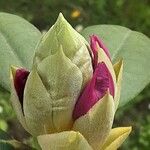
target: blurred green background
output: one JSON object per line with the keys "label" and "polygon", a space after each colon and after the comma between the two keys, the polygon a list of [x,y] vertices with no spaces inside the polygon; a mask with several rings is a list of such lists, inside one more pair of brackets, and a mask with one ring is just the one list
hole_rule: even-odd
{"label": "blurred green background", "polygon": [[[47,30],[55,21],[60,11],[62,12],[67,19],[76,29],[76,30],[80,31],[87,26],[98,24],[115,24],[125,26],[131,29],[136,30],[142,32],[148,36],[150,36],[150,0],[86,0],[48,0],[0,0],[0,11],[12,13],[23,17],[29,21],[42,31]],[[150,150],[150,84],[137,97],[128,104],[118,110],[116,116],[114,126],[127,126],[132,125],[133,129],[132,133],[126,141],[120,150]],[[0,128],[4,130],[9,132],[12,136],[19,140],[25,140],[29,136],[22,128],[18,122],[10,104],[9,99],[10,94],[0,88]]]}

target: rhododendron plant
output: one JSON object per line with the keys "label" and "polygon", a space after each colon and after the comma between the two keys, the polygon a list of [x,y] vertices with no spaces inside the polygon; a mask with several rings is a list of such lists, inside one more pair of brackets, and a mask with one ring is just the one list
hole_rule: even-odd
{"label": "rhododendron plant", "polygon": [[65,19],[61,13],[56,22],[42,38],[36,48],[36,50],[31,71],[21,67],[11,67],[11,100],[15,111],[20,122],[25,129],[34,136],[37,136],[37,138],[42,150],[115,150],[120,146],[130,133],[131,127],[112,128],[114,117],[116,111],[119,103],[123,68],[123,61],[121,57],[119,61],[113,65],[110,53],[104,42],[96,35],[90,35],[90,44],[76,31],[72,27]]}

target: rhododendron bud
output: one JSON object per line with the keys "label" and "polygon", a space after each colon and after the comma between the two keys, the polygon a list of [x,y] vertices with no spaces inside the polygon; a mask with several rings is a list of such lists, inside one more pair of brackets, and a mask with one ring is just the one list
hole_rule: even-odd
{"label": "rhododendron bud", "polygon": [[[22,108],[22,116],[24,116],[25,121],[28,130],[31,134],[36,135],[47,133],[59,132],[65,130],[67,130],[71,128],[73,124],[72,113],[77,99],[81,91],[92,77],[93,71],[90,53],[88,47],[89,46],[85,39],[76,31],[72,28],[70,24],[65,20],[61,13],[56,22],[44,36],[41,40],[37,47],[34,59],[33,67],[29,74],[29,72],[23,69],[16,69],[13,74],[12,78],[13,84],[12,82],[13,95],[16,94],[15,99],[18,99]],[[15,101],[13,97],[12,102],[14,103]]]}
{"label": "rhododendron bud", "polygon": [[46,58],[51,56],[52,55],[56,54],[56,53],[60,48],[60,46],[62,46],[63,52],[66,57],[70,59],[70,61],[78,67],[82,73],[83,79],[83,88],[92,76],[92,67],[90,54],[88,48],[88,43],[84,38],[84,37],[80,35],[77,31],[74,30],[71,26],[65,19],[61,13],[60,13],[58,18],[56,22],[50,29],[43,37],[37,48],[37,49],[34,60],[34,64],[38,65]]}
{"label": "rhododendron bud", "polygon": [[[29,71],[23,68],[11,68],[11,100],[18,118],[25,129],[34,136],[38,136],[39,143],[43,150],[56,149],[54,150],[65,149],[75,149],[80,150],[84,149],[95,150],[99,150],[103,147],[110,147],[110,140],[112,143],[114,148],[117,148],[125,139],[131,130],[129,127],[126,131],[125,128],[111,130],[114,118],[114,115],[119,103],[122,76],[123,64],[122,60],[118,61],[115,65],[112,64],[111,57],[108,49],[99,37],[95,35],[90,36],[90,44],[77,32],[70,25],[61,14],[60,14],[56,22],[43,37],[37,47],[31,71]],[[116,130],[122,135],[125,131],[126,133],[121,140],[116,139],[116,146],[112,139],[117,138],[116,134]]]}

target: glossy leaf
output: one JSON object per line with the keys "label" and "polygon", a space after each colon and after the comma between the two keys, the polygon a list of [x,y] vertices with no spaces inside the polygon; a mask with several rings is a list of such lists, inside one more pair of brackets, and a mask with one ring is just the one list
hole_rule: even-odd
{"label": "glossy leaf", "polygon": [[122,89],[121,93],[120,106],[122,106],[128,102],[132,99],[140,92],[144,89],[144,88],[150,81],[150,62],[149,64],[150,56],[150,40],[148,37],[141,33],[134,31],[131,30],[127,28],[115,25],[98,25],[94,26],[88,27],[87,28],[83,30],[82,34],[88,41],[90,35],[95,34],[99,36],[103,41],[104,43],[108,48],[111,54],[111,56],[113,63],[117,62],[120,58],[123,58],[124,63],[123,78]]}
{"label": "glossy leaf", "polygon": [[30,69],[31,67],[34,54],[35,48],[41,36],[41,35],[40,31],[31,24],[22,18],[15,15],[4,13],[0,13],[0,86],[6,89],[7,90],[9,90],[10,86],[9,77],[9,71],[10,65],[18,66],[23,67]]}

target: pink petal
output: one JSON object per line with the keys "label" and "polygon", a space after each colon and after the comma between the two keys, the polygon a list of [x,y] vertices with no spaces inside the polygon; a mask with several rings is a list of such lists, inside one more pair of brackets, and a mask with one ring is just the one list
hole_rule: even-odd
{"label": "pink petal", "polygon": [[21,69],[17,69],[16,72],[14,79],[14,85],[18,96],[21,104],[23,105],[23,98],[24,90],[27,78],[29,74],[29,71],[26,70],[22,68]]}
{"label": "pink petal", "polygon": [[99,47],[103,49],[106,54],[109,58],[111,61],[109,50],[108,49],[104,44],[100,38],[96,35],[92,35],[91,37],[90,35],[90,46],[92,50],[93,54],[93,61],[92,59],[93,63],[93,68],[95,69],[97,65],[98,61],[98,53],[97,50],[98,52],[97,45],[98,43]]}
{"label": "pink petal", "polygon": [[105,64],[106,63],[102,63],[104,62],[98,64],[93,76],[93,77],[86,87],[85,88],[77,101],[77,102],[74,109],[73,114],[73,119],[75,120],[81,116],[87,113],[90,109],[94,105],[105,95],[109,88],[110,94],[114,96],[114,84],[110,73],[108,69]]}
{"label": "pink petal", "polygon": [[90,36],[90,46],[92,50],[93,54],[92,62],[93,66],[94,71],[95,70],[98,63],[98,53],[96,45],[96,42],[93,36]]}

